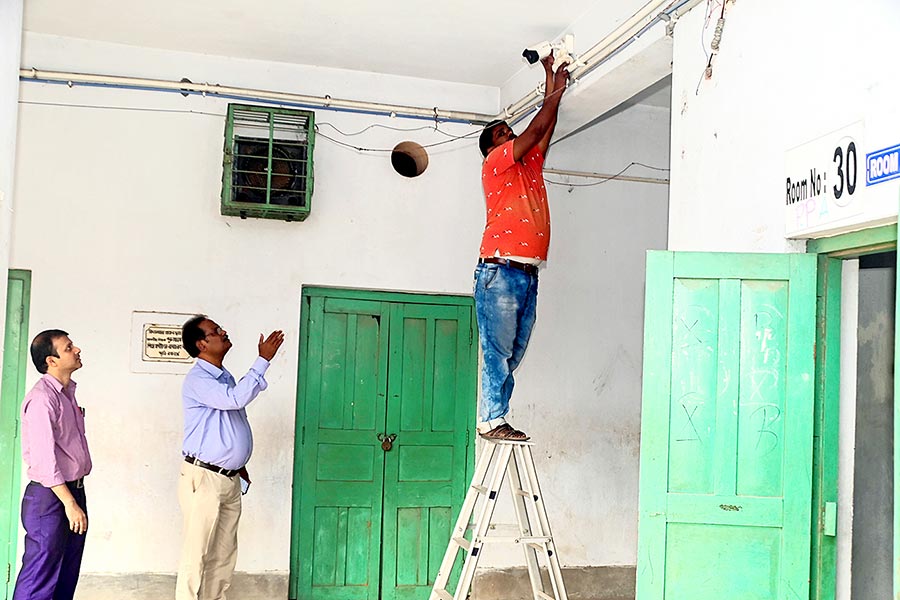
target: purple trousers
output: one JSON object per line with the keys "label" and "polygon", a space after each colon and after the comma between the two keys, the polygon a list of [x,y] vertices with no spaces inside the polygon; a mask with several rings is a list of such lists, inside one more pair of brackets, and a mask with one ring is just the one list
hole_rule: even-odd
{"label": "purple trousers", "polygon": [[[72,600],[78,580],[86,536],[72,532],[62,503],[51,489],[31,481],[26,488],[22,503],[22,521],[26,532],[22,567],[17,578],[13,600]],[[77,503],[87,513],[85,490],[69,482],[68,486]]]}

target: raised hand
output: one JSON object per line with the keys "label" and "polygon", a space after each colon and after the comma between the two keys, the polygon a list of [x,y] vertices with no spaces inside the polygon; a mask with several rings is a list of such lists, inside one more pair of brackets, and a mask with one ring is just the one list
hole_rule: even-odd
{"label": "raised hand", "polygon": [[561,91],[565,89],[568,82],[568,78],[569,74],[567,69],[568,63],[564,61],[558,68],[554,74],[553,81],[554,91]]}
{"label": "raised hand", "polygon": [[269,361],[274,357],[284,340],[284,333],[280,330],[276,330],[269,334],[265,341],[261,332],[258,345],[259,356]]}

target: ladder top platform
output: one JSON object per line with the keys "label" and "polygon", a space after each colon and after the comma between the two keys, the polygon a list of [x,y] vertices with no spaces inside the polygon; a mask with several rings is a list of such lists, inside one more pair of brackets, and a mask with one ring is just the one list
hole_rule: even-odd
{"label": "ladder top platform", "polygon": [[522,441],[518,440],[506,440],[491,438],[484,437],[479,434],[480,439],[487,443],[499,445],[532,446],[536,444],[533,441],[529,440]]}

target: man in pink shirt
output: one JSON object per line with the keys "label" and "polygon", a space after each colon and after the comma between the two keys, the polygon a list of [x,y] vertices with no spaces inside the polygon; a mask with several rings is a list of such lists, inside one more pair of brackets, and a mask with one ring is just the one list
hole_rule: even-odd
{"label": "man in pink shirt", "polygon": [[64,331],[55,329],[40,332],[31,343],[32,360],[42,377],[25,397],[22,407],[22,451],[30,482],[26,488],[22,503],[22,520],[26,533],[23,561],[16,583],[13,600],[72,600],[79,575],[88,522],[83,478],[90,473],[92,465],[86,439],[83,411],[75,400],[76,383],[71,379],[72,373],[81,367],[80,351]]}

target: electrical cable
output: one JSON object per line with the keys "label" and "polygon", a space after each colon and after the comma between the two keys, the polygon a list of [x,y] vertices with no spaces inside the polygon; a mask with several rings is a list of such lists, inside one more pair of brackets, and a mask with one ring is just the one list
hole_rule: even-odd
{"label": "electrical cable", "polygon": [[712,12],[712,0],[708,0],[708,6],[705,23],[701,35],[701,44],[707,59],[707,63],[698,82],[694,95],[699,95],[699,91],[703,81],[712,78],[712,70],[713,59],[718,53],[725,22],[725,7],[728,0],[721,0],[721,10],[719,18],[717,21],[713,37],[710,43],[711,52],[706,52],[705,36],[705,32],[711,22]]}
{"label": "electrical cable", "polygon": [[545,177],[545,181],[550,184],[573,188],[576,187],[590,187],[602,184],[615,179],[621,176],[633,166],[640,166],[659,171],[668,171],[671,169],[651,166],[643,163],[633,161],[618,172],[611,176],[592,183],[580,184],[562,182],[550,180]]}
{"label": "electrical cable", "polygon": [[[393,149],[369,148],[354,145],[332,138],[319,131],[319,126],[326,125],[332,128],[340,134],[349,137],[359,135],[372,128],[376,127],[399,131],[435,130],[451,138],[422,146],[426,148],[440,146],[454,141],[471,139],[474,135],[480,135],[480,129],[465,135],[458,136],[445,132],[434,126],[411,128],[399,128],[378,124],[373,124],[355,133],[346,133],[329,122],[316,123],[315,127],[317,135],[337,145],[360,152],[383,153],[393,152]],[[191,114],[225,118],[226,114],[184,109],[171,109],[101,105],[93,105],[70,103],[61,103],[19,100],[17,104],[26,105],[90,109],[175,114]],[[634,166],[638,166],[657,171],[669,171],[668,168],[657,167],[634,161],[611,177],[589,184],[577,184],[561,182],[545,179],[549,184],[573,187],[588,187],[601,184],[618,177]]]}
{"label": "electrical cable", "polygon": [[[393,152],[393,148],[373,148],[358,146],[337,140],[331,137],[326,135],[319,130],[319,124],[316,124],[315,128],[317,136],[321,137],[331,142],[344,147],[358,151],[358,152],[387,153]],[[439,146],[461,140],[466,140],[471,138],[476,135],[480,135],[480,129],[476,131],[462,136],[454,136],[453,138],[428,144],[422,144],[422,148],[430,148]]]}
{"label": "electrical cable", "polygon": [[196,114],[201,115],[226,118],[225,113],[217,113],[185,109],[170,109],[135,107],[127,107],[103,105],[93,105],[70,103],[62,103],[29,101],[19,100],[17,104],[27,105],[63,107],[92,109],[115,110],[141,112],[164,113]]}
{"label": "electrical cable", "polygon": [[379,124],[373,124],[368,126],[357,132],[349,133],[343,131],[331,123],[325,122],[320,122],[316,125],[322,125],[329,126],[340,134],[346,137],[353,137],[364,133],[373,128],[381,128],[401,132],[411,132],[425,130],[435,131],[451,138],[458,139],[467,138],[472,133],[459,136],[446,132],[435,126],[426,126],[411,128],[402,128]]}

